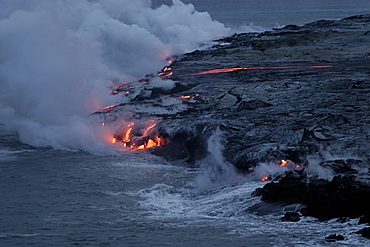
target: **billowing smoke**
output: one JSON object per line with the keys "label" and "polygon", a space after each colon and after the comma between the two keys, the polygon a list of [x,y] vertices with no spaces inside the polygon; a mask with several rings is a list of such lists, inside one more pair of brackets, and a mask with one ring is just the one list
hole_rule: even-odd
{"label": "billowing smoke", "polygon": [[89,114],[103,107],[117,103],[109,93],[112,81],[130,81],[138,79],[147,73],[154,73],[164,66],[166,57],[192,50],[204,42],[229,34],[229,30],[220,23],[212,21],[208,14],[196,12],[192,5],[186,5],[178,0],[174,0],[171,6],[164,5],[153,10],[150,0],[62,0],[58,1],[18,0],[2,0],[0,14],[0,123],[19,133],[21,141],[36,146],[51,146],[55,148],[81,148],[92,151],[101,150],[102,140],[108,130],[102,130],[101,126],[90,120]]}

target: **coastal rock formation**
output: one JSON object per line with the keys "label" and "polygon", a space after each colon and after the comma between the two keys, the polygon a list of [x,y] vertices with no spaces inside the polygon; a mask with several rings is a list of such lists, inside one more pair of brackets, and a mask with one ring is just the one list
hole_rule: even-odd
{"label": "coastal rock formation", "polygon": [[[193,165],[207,155],[207,140],[216,128],[221,128],[226,140],[224,154],[226,160],[237,167],[241,173],[252,174],[257,164],[289,160],[299,168],[284,174],[282,178],[267,184],[255,194],[262,195],[262,200],[306,204],[301,214],[314,216],[324,220],[336,217],[358,217],[369,214],[370,204],[362,199],[369,198],[370,124],[370,45],[370,15],[361,15],[338,20],[322,20],[301,26],[289,25],[282,28],[260,33],[242,33],[216,41],[215,45],[208,49],[195,51],[179,57],[157,75],[174,84],[167,88],[150,85],[156,76],[150,75],[135,84],[122,84],[122,90],[114,90],[114,94],[127,93],[126,101],[119,105],[103,111],[105,120],[113,121],[123,115],[136,119],[153,118],[159,119],[156,127],[160,137],[167,140],[166,144],[153,148],[151,152],[171,160],[181,160]],[[308,160],[312,156],[316,157],[317,169],[331,172],[325,179],[310,175],[313,169]],[[265,179],[273,179],[271,175]]]}
{"label": "coastal rock formation", "polygon": [[[287,26],[281,29],[259,33],[238,34],[220,41],[225,43],[214,46],[212,49],[188,53],[180,60],[171,65],[173,73],[171,78],[185,85],[192,85],[192,89],[181,92],[188,95],[200,94],[203,101],[189,104],[186,113],[177,115],[170,123],[192,119],[191,125],[210,124],[221,126],[227,137],[225,155],[229,161],[242,170],[248,170],[260,162],[276,159],[289,159],[299,163],[305,162],[305,155],[318,153],[324,149],[337,156],[357,156],[369,161],[368,144],[363,141],[369,138],[370,130],[368,115],[369,109],[370,85],[368,64],[370,60],[370,15],[352,17],[336,21],[320,21],[301,26]],[[200,73],[217,69],[242,68],[225,73]]]}
{"label": "coastal rock formation", "polygon": [[363,181],[357,176],[352,175],[336,176],[330,181],[322,179],[308,177],[304,171],[300,173],[288,173],[278,182],[271,182],[265,185],[260,192],[262,201],[275,202],[286,202],[287,204],[302,203],[307,206],[300,210],[303,215],[316,217],[322,220],[327,220],[332,218],[343,217],[357,218],[364,215],[370,216],[370,201],[363,198],[370,198],[370,185]]}
{"label": "coastal rock formation", "polygon": [[[154,117],[162,119],[158,124],[162,134],[170,139],[169,145],[151,150],[155,153],[171,159],[172,148],[176,146],[175,159],[184,158],[191,163],[205,155],[206,140],[215,128],[220,127],[227,140],[224,154],[227,160],[243,171],[248,171],[261,162],[284,159],[289,159],[304,165],[307,155],[328,152],[337,157],[359,157],[364,163],[369,161],[368,144],[365,140],[369,139],[370,133],[369,109],[370,85],[368,64],[370,60],[370,15],[363,15],[332,21],[319,21],[300,26],[289,25],[283,28],[261,33],[249,33],[237,34],[221,40],[210,49],[196,51],[182,56],[161,71],[159,76],[172,80],[174,84],[172,88],[167,89],[151,86],[150,82],[155,76],[149,75],[136,85],[143,84],[135,93],[130,89],[115,90],[116,95],[122,91],[132,92],[128,101],[108,111],[116,117],[129,112],[136,118]],[[133,84],[124,84],[128,88],[135,88]]]}

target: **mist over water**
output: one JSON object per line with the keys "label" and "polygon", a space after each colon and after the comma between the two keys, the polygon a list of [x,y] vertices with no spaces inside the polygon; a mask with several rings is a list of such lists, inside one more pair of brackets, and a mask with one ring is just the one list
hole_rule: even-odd
{"label": "mist over water", "polygon": [[[112,150],[105,141],[112,130],[101,128],[99,121],[90,118],[90,114],[106,106],[117,104],[121,99],[110,95],[110,90],[120,82],[134,81],[149,73],[155,73],[167,64],[165,59],[173,55],[191,51],[203,44],[235,32],[250,31],[259,31],[285,24],[300,24],[318,19],[329,18],[339,18],[353,14],[360,14],[370,10],[370,2],[362,0],[353,2],[343,1],[294,1],[290,0],[278,1],[251,1],[235,0],[231,1],[213,0],[194,1],[190,0],[121,0],[83,0],[79,1],[67,0],[58,1],[16,0],[2,0],[0,14],[0,124],[19,133],[22,142],[36,146],[48,146],[65,149],[82,149],[92,151]],[[160,86],[161,82],[158,78],[155,83]]]}
{"label": "mist over water", "polygon": [[[229,27],[238,32],[244,32],[255,31],[259,28],[265,29],[269,29],[291,24],[302,25],[306,23],[323,19],[339,19],[354,15],[370,13],[370,1],[366,0],[265,0],[261,1],[255,0],[183,0],[184,3],[193,3],[198,11],[207,11],[214,19],[226,24]],[[164,2],[170,2],[170,0],[153,0],[153,2],[163,3]]]}
{"label": "mist over water", "polygon": [[[316,11],[296,12],[283,8],[290,5],[310,2],[318,4],[338,2],[338,8],[346,4],[358,8],[365,7],[354,3],[370,1],[316,0],[268,0],[264,1],[244,0],[93,0],[0,0],[0,186],[2,194],[0,202],[0,246],[69,246],[73,245],[92,246],[325,246],[334,246],[324,241],[325,237],[334,233],[344,234],[346,240],[338,243],[349,246],[367,246],[369,241],[352,232],[359,231],[358,218],[341,224],[335,220],[322,222],[310,217],[304,217],[297,223],[280,221],[283,212],[262,216],[248,212],[248,208],[260,203],[259,198],[251,195],[254,190],[269,182],[260,182],[261,176],[270,175],[271,180],[292,168],[279,166],[279,162],[260,164],[252,174],[240,174],[223,156],[225,139],[219,128],[208,138],[208,156],[197,164],[199,168],[177,165],[144,152],[121,152],[117,155],[95,155],[115,152],[110,138],[118,126],[102,126],[100,117],[90,114],[101,108],[121,102],[120,98],[110,95],[111,90],[121,82],[135,82],[146,74],[155,73],[165,65],[167,57],[196,49],[202,44],[237,31],[258,31],[284,24],[278,18],[288,24],[302,24],[308,15],[314,20],[327,18]],[[306,170],[313,176],[330,180],[334,173],[329,169],[319,165],[324,161],[337,159],[328,152],[318,157],[308,157]],[[152,86],[171,88],[173,81],[163,81],[158,77],[150,82]],[[41,147],[53,147],[54,149],[40,149],[21,144],[16,133],[22,142]],[[154,112],[156,107],[146,107],[147,112]],[[84,150],[74,152],[55,149]],[[141,106],[135,106],[137,110],[144,111]]]}
{"label": "mist over water", "polygon": [[92,151],[101,150],[105,145],[104,138],[109,130],[102,130],[99,124],[88,115],[106,106],[116,104],[118,100],[109,93],[115,82],[133,81],[149,73],[155,73],[165,65],[167,57],[193,50],[203,43],[230,34],[230,30],[220,23],[212,20],[208,13],[196,12],[192,4],[184,4],[178,0],[174,0],[170,6],[164,5],[153,8],[150,0],[96,1],[81,0],[45,1],[29,1],[5,0],[1,2],[0,21],[0,124],[19,133],[21,141],[36,146],[50,146],[55,148],[80,149]]}

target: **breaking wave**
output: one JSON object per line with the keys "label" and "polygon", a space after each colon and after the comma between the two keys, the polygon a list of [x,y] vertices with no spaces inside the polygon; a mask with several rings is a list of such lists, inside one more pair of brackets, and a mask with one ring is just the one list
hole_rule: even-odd
{"label": "breaking wave", "polygon": [[252,191],[259,187],[263,186],[264,182],[253,181],[246,183],[241,183],[234,186],[228,186],[212,190],[204,191],[200,193],[193,190],[188,190],[170,185],[161,183],[139,191],[133,194],[144,199],[139,203],[139,207],[143,210],[143,216],[160,224],[169,220],[178,220],[194,227],[202,226],[221,227],[231,235],[242,236],[247,239],[254,238],[261,236],[265,242],[260,246],[332,246],[332,243],[325,242],[325,237],[339,231],[347,237],[341,244],[349,246],[362,246],[368,240],[352,233],[362,228],[357,223],[358,219],[352,219],[345,223],[340,223],[335,219],[323,222],[311,217],[304,217],[298,222],[284,222],[281,219],[285,212],[292,210],[288,208],[283,208],[273,213],[263,216],[252,213],[247,210],[260,202],[255,197],[251,196]]}
{"label": "breaking wave", "polygon": [[17,130],[22,142],[36,146],[49,146],[60,149],[82,149],[92,151],[110,150],[104,140],[109,130],[103,129],[92,120],[88,115],[108,105],[116,104],[116,98],[109,94],[109,88],[114,86],[113,81],[129,81],[136,80],[148,73],[154,73],[162,68],[166,63],[165,59],[172,55],[186,52],[214,39],[230,34],[230,30],[220,23],[212,20],[209,14],[197,12],[192,4],[185,4],[178,0],[174,0],[170,6],[164,5],[154,9],[150,0],[93,0],[30,1],[12,0],[3,0],[0,12],[0,121],[7,129]]}

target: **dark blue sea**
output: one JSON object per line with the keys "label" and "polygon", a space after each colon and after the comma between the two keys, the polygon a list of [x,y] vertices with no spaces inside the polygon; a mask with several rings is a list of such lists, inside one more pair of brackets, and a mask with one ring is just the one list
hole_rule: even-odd
{"label": "dark blue sea", "polygon": [[[109,91],[120,82],[134,81],[149,73],[154,73],[167,64],[166,58],[196,49],[201,45],[220,37],[238,32],[261,31],[290,24],[301,24],[321,19],[338,19],[353,15],[370,13],[370,1],[314,0],[268,0],[264,1],[240,0],[183,0],[164,1],[157,0],[89,1],[81,0],[41,1],[1,0],[0,5],[0,246],[162,246],[337,246],[325,241],[325,237],[336,232],[347,236],[340,246],[370,246],[369,241],[350,233],[359,230],[356,218],[343,224],[332,220],[324,223],[310,217],[304,217],[298,222],[281,222],[281,213],[260,216],[249,212],[245,209],[258,203],[259,199],[251,196],[251,192],[266,183],[240,177],[222,155],[223,135],[218,132],[210,136],[210,154],[222,170],[238,178],[238,182],[210,181],[216,171],[201,162],[197,168],[167,161],[150,154],[147,150],[128,150],[111,143],[112,134],[126,119],[102,127],[102,120],[90,114],[105,107],[131,101],[130,96],[114,97]],[[138,111],[159,111],[156,107],[143,109],[139,106],[125,115],[130,118]]]}

